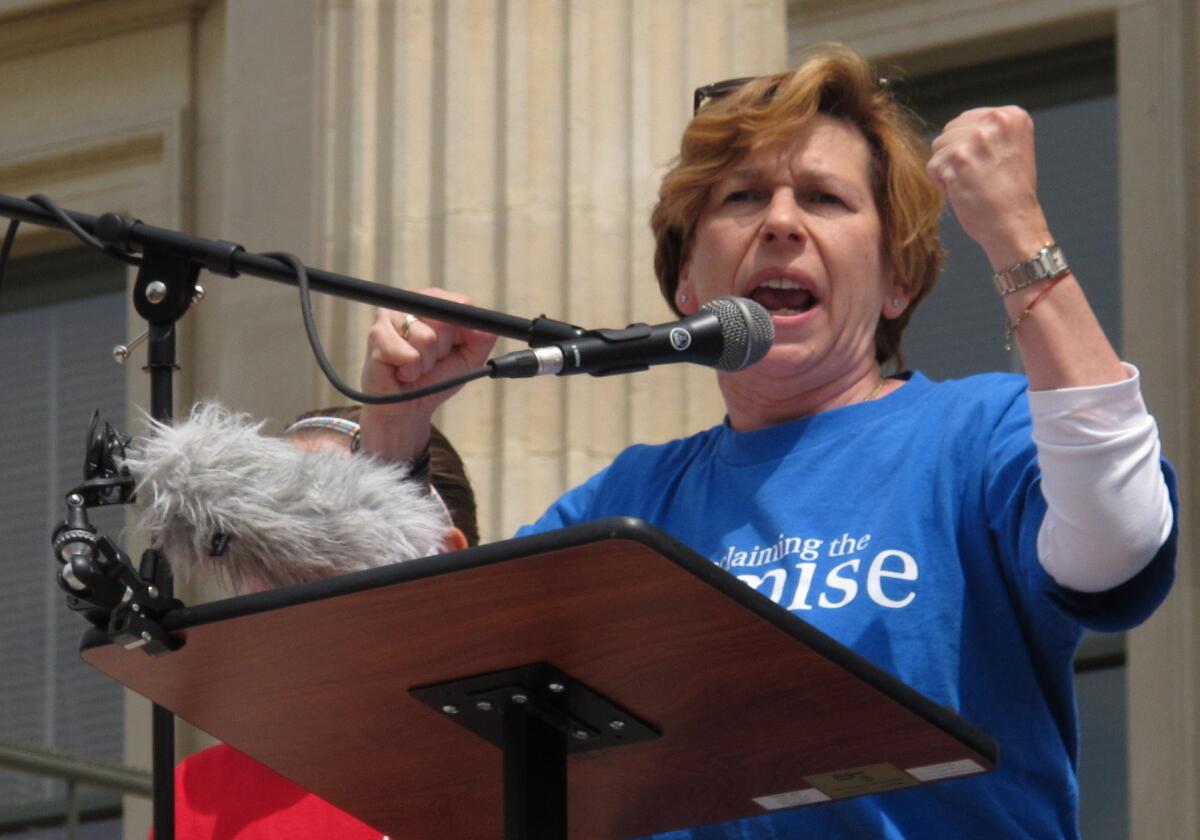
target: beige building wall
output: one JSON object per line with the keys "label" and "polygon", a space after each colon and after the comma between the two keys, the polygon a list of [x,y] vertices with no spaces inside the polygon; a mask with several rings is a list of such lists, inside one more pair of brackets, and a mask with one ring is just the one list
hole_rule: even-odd
{"label": "beige building wall", "polygon": [[[313,265],[408,289],[439,286],[470,294],[478,304],[529,317],[544,313],[590,327],[671,318],[656,292],[647,220],[659,182],[690,113],[691,89],[714,80],[763,72],[786,63],[786,20],[782,0],[0,0],[0,193],[47,192],[65,207],[96,213],[119,209],[153,224],[241,242],[250,251],[288,250]],[[464,455],[478,495],[484,539],[500,539],[539,513],[561,489],[586,477],[632,440],[663,440],[720,420],[723,411],[709,372],[679,367],[629,377],[472,384],[441,422]],[[203,277],[207,297],[181,325],[176,413],[209,396],[271,420],[275,429],[302,409],[342,400],[319,374],[306,345],[294,288],[257,279]],[[356,384],[370,311],[317,295],[316,317],[329,355],[347,380]],[[127,703],[127,761],[141,767],[149,764],[149,705],[132,696]],[[144,838],[151,818],[147,802],[127,800],[126,838]],[[64,237],[24,226],[16,253],[63,246]],[[131,406],[148,407],[147,383],[135,370],[128,385]],[[207,737],[180,726],[181,755],[207,744]],[[210,587],[180,592],[191,602],[221,594]]]}
{"label": "beige building wall", "polygon": [[[1164,609],[1129,641],[1131,798],[1135,838],[1200,838],[1200,670],[1197,567],[1188,524],[1198,505],[1191,491],[1200,398],[1187,373],[1198,352],[1189,327],[1200,319],[1189,281],[1200,265],[1197,229],[1198,13],[1193,0],[861,0],[585,0],[0,0],[0,193],[46,192],[66,206],[91,212],[119,209],[156,224],[239,241],[252,251],[290,249],[308,263],[413,290],[432,285],[469,293],[479,304],[530,317],[543,313],[593,327],[669,318],[655,291],[646,221],[659,179],[689,114],[691,89],[705,82],[779,68],[805,42],[842,39],[876,57],[900,59],[912,73],[1110,33],[1118,46],[1125,341],[1180,473],[1186,513],[1178,585]],[[631,377],[471,384],[442,421],[463,452],[479,493],[485,538],[500,539],[632,440],[662,440],[719,420],[721,405],[705,370],[663,369]],[[303,338],[294,288],[250,278],[204,278],[209,296],[183,326],[177,410],[206,395],[281,423],[303,408],[340,399],[320,377]],[[348,380],[355,382],[369,311],[318,295],[317,316],[328,352]],[[142,700],[129,699],[129,763],[148,764],[148,712]],[[18,252],[58,247],[62,238],[24,227]],[[150,809],[131,801],[125,836],[144,838]],[[130,404],[149,405],[143,376],[130,375]],[[180,750],[191,751],[205,739],[184,732]]]}
{"label": "beige building wall", "polygon": [[[198,25],[195,225],[202,234],[236,239],[252,250],[289,248],[311,264],[413,290],[435,285],[468,294],[480,305],[530,317],[544,313],[587,326],[669,318],[654,288],[647,220],[658,180],[688,116],[691,88],[706,79],[759,71],[785,62],[784,8],[781,2],[486,0],[366,2],[264,2],[212,3]],[[441,421],[463,454],[480,499],[485,538],[500,539],[539,513],[557,491],[587,476],[633,439],[667,438],[721,417],[720,401],[704,371],[671,370],[610,380],[479,383],[467,387]],[[196,396],[214,394],[239,407],[280,420],[304,407],[341,400],[309,359],[292,288],[242,279],[216,280],[192,329]],[[370,309],[334,300],[319,300],[318,320],[329,354],[346,379],[356,383]]]}
{"label": "beige building wall", "polygon": [[1200,224],[1200,8],[1194,0],[945,0],[866,0],[850,3],[827,0],[789,0],[789,51],[793,56],[807,44],[825,40],[842,40],[876,59],[896,63],[913,75],[1109,36],[1116,40],[1119,101],[1122,330],[1125,353],[1141,370],[1145,398],[1159,422],[1166,452],[1178,470],[1183,504],[1181,546],[1176,586],[1165,604],[1148,623],[1127,635],[1131,836],[1137,840],[1200,838],[1200,573],[1192,525],[1200,511],[1193,480],[1200,465],[1200,451],[1194,442],[1200,429],[1200,394],[1193,374],[1200,352],[1196,326],[1200,321],[1200,302],[1192,292],[1200,272],[1200,250],[1195,232]]}

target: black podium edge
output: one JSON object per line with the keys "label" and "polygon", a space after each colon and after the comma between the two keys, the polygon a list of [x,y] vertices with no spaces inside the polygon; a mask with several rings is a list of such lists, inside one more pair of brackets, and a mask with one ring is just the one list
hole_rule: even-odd
{"label": "black podium edge", "polygon": [[[399,562],[323,580],[308,582],[173,610],[162,617],[161,626],[170,634],[212,623],[353,594],[374,589],[609,540],[627,540],[649,547],[766,621],[956,739],[995,764],[999,750],[993,738],[950,708],[937,703],[844,645],[827,636],[682,543],[641,519],[630,517],[614,517],[529,536],[513,538],[455,552]],[[84,632],[80,645],[81,652],[113,644],[104,632],[91,626]]]}

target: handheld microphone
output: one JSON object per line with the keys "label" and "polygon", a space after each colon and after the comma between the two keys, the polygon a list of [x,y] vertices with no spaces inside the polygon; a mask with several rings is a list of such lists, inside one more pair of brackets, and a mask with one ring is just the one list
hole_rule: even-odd
{"label": "handheld microphone", "polygon": [[174,426],[151,421],[149,434],[130,443],[123,463],[137,479],[137,495],[144,508],[139,522],[156,548],[162,549],[181,578],[210,573],[227,579],[239,593],[316,579],[439,553],[450,525],[439,502],[427,493],[424,482],[408,479],[408,465],[387,463],[364,455],[350,456],[336,452],[306,452],[286,441],[260,434],[263,423],[210,403],[198,405],[186,421]]}
{"label": "handheld microphone", "polygon": [[653,365],[687,362],[713,366],[726,371],[738,371],[756,363],[767,353],[774,338],[774,328],[769,314],[760,304],[745,298],[726,296],[708,302],[695,314],[681,320],[657,325],[635,324],[623,329],[589,331],[578,337],[562,340],[543,346],[507,354],[488,361],[492,378],[524,378],[547,374],[564,375],[583,373],[599,376],[642,371]]}

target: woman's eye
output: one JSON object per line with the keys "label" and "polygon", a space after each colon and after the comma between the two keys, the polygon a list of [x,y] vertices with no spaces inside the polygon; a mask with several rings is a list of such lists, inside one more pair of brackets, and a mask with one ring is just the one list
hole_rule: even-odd
{"label": "woman's eye", "polygon": [[815,191],[809,195],[809,200],[816,204],[823,204],[835,206],[845,206],[845,202],[837,195],[829,192],[821,191]]}
{"label": "woman's eye", "polygon": [[760,197],[762,191],[755,189],[748,188],[731,191],[725,198],[725,203],[737,203],[755,201]]}

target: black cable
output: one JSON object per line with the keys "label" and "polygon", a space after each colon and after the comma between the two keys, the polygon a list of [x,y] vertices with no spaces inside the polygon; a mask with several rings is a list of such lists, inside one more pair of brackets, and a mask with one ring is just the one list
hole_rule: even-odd
{"label": "black cable", "polygon": [[26,200],[41,207],[51,214],[70,232],[87,245],[101,252],[132,266],[141,266],[141,260],[133,255],[108,246],[87,232],[68,214],[51,199],[43,194],[30,195]]}
{"label": "black cable", "polygon": [[413,400],[456,387],[471,381],[490,376],[493,370],[487,366],[451,379],[415,390],[392,395],[370,395],[352,388],[342,381],[329,361],[320,342],[312,312],[308,273],[302,262],[292,254],[284,252],[271,252],[260,255],[277,260],[291,268],[297,279],[303,322],[310,346],[319,366],[331,385],[345,396],[357,402],[374,405],[392,404]]}
{"label": "black cable", "polygon": [[[26,200],[42,208],[55,217],[57,221],[71,233],[87,245],[111,257],[133,266],[140,266],[141,260],[133,255],[108,246],[87,232],[55,202],[44,194],[29,195]],[[2,282],[20,221],[14,218],[10,221],[3,244],[0,248],[0,282]]]}
{"label": "black cable", "polygon": [[[398,403],[417,399],[492,375],[493,369],[487,366],[443,382],[404,393],[384,396],[366,394],[350,387],[342,381],[327,358],[318,336],[312,312],[308,272],[302,262],[293,255],[283,252],[274,252],[261,255],[279,261],[291,268],[297,279],[303,320],[310,347],[323,373],[337,391],[357,402],[375,405]],[[86,231],[50,198],[42,194],[33,194],[26,199],[50,213],[68,230],[87,245],[130,265],[141,266],[141,260],[131,254],[109,247]],[[2,281],[8,257],[14,242],[19,220],[12,219],[0,250],[0,281]]]}

